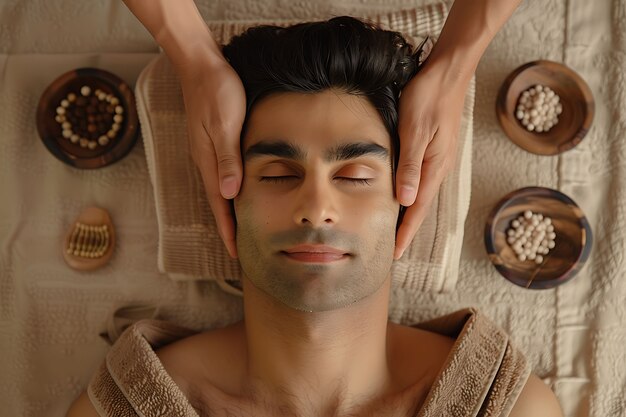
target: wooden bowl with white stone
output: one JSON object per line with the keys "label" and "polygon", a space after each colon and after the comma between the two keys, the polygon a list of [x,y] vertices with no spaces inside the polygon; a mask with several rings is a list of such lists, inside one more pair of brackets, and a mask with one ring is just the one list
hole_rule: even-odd
{"label": "wooden bowl with white stone", "polygon": [[[93,169],[107,166],[121,159],[128,154],[136,142],[139,130],[139,126],[134,94],[131,87],[119,77],[111,72],[96,68],[80,68],[66,72],[56,78],[46,89],[41,96],[38,106],[36,120],[39,136],[48,150],[58,159],[67,164],[76,168],[87,169]],[[87,86],[92,91],[99,90],[116,98],[123,112],[123,119],[116,134],[103,145],[99,144],[93,149],[82,147],[62,135],[63,129],[59,121],[55,120],[58,108],[63,100],[71,93],[79,96],[82,86]],[[89,139],[95,141],[95,137],[102,136],[110,128],[109,123],[87,120],[89,114],[72,114],[76,125],[101,124]],[[111,103],[99,102],[86,104],[85,109],[90,106],[94,108]],[[97,117],[103,112],[99,110],[92,116]],[[90,101],[95,98],[89,97]]]}
{"label": "wooden bowl with white stone", "polygon": [[[561,63],[545,60],[539,60],[524,64],[513,71],[505,80],[500,88],[496,102],[496,111],[498,120],[504,132],[512,142],[531,153],[542,155],[556,155],[572,148],[579,144],[586,135],[592,124],[595,108],[592,92],[586,82],[574,71]],[[559,96],[562,107],[562,112],[558,117],[558,122],[546,132],[529,131],[517,118],[515,114],[518,102],[522,93],[537,85],[547,86]]]}
{"label": "wooden bowl with white stone", "polygon": [[[580,207],[569,197],[557,190],[541,187],[526,187],[514,191],[501,198],[488,216],[484,233],[485,245],[490,260],[500,274],[513,283],[524,288],[537,289],[551,288],[569,281],[581,270],[589,256],[592,246],[592,233],[590,225]],[[520,261],[512,246],[507,241],[507,231],[515,219],[527,210],[551,218],[556,235],[554,248],[543,256],[543,261],[539,264],[531,260]]]}

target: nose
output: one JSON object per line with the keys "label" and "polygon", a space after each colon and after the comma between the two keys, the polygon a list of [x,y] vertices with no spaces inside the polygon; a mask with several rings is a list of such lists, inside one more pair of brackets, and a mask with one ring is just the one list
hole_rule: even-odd
{"label": "nose", "polygon": [[296,196],[296,203],[293,216],[294,222],[298,225],[304,225],[316,228],[336,224],[339,220],[339,214],[336,202],[337,196],[334,195],[332,185],[326,180],[322,178],[315,178],[310,174],[303,182]]}

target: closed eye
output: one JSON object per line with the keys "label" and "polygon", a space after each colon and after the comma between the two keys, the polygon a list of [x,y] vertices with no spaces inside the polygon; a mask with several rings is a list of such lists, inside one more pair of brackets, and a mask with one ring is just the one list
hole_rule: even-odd
{"label": "closed eye", "polygon": [[369,186],[371,185],[370,180],[372,179],[366,178],[358,178],[340,177],[335,178],[342,181],[348,181],[354,185],[356,186],[361,185],[365,185]]}
{"label": "closed eye", "polygon": [[296,176],[261,176],[259,180],[259,181],[264,182],[277,183],[286,182],[291,180],[298,179],[298,177]]}
{"label": "closed eye", "polygon": [[[263,182],[278,183],[282,183],[298,179],[298,176],[261,176],[259,181]],[[370,178],[362,178],[340,177],[336,177],[335,179],[351,183],[356,186],[359,185],[367,185],[367,186],[371,185]]]}

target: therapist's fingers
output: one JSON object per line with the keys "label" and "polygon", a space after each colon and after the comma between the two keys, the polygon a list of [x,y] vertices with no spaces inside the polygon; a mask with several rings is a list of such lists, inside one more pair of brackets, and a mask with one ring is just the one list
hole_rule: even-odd
{"label": "therapist's fingers", "polygon": [[[196,147],[193,151],[193,158],[201,174],[207,198],[215,219],[219,234],[226,247],[229,254],[232,258],[237,258],[237,253],[235,235],[235,219],[231,210],[231,202],[223,197],[220,191],[218,180],[218,164],[215,150],[212,142],[207,138],[201,140],[202,146]],[[201,134],[207,134],[203,130]]]}
{"label": "therapist's fingers", "polygon": [[400,140],[400,152],[398,165],[396,175],[396,182],[397,198],[401,205],[408,207],[414,204],[420,185],[421,175],[423,160],[427,144],[432,136],[430,129],[420,128],[415,128],[410,130],[403,129],[399,132]]}
{"label": "therapist's fingers", "polygon": [[429,113],[431,109],[421,105],[422,97],[418,96],[414,79],[402,91],[399,106],[399,112],[398,133],[400,141],[400,152],[398,164],[396,171],[396,190],[397,198],[401,205],[408,207],[414,203],[419,188],[423,161],[426,149],[437,132],[437,125],[433,123],[433,116]]}
{"label": "therapist's fingers", "polygon": [[241,123],[236,126],[219,127],[210,131],[210,127],[204,126],[207,133],[210,138],[215,150],[215,158],[218,174],[215,178],[219,178],[219,188],[222,196],[226,199],[234,198],[239,193],[242,177],[242,166],[240,150],[240,145]]}
{"label": "therapist's fingers", "polygon": [[241,134],[246,112],[246,98],[244,86],[238,75],[230,65],[225,61],[209,71],[207,82],[211,83],[207,93],[211,95],[202,97],[198,104],[202,110],[202,125],[214,147],[217,164],[220,192],[224,198],[233,198],[238,194],[243,176],[240,149]]}
{"label": "therapist's fingers", "polygon": [[433,200],[439,190],[440,186],[448,171],[454,162],[453,152],[449,151],[444,153],[434,155],[430,158],[427,156],[423,162],[422,167],[420,187],[413,205],[407,207],[396,235],[396,247],[394,253],[394,259],[399,259],[410,244],[429,211]]}

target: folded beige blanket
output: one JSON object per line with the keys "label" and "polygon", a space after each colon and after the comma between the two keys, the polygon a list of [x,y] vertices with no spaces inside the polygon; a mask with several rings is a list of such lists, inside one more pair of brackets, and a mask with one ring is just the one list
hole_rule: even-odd
{"label": "folded beige blanket", "polygon": [[[454,345],[443,367],[432,386],[422,407],[416,417],[454,416],[459,417],[488,416],[508,416],[530,374],[530,366],[525,357],[512,345],[506,333],[476,309],[466,308],[430,321],[413,325],[415,327],[456,338]],[[115,342],[96,374],[92,377],[87,390],[89,398],[100,415],[104,417],[137,416],[190,416],[197,417],[198,413],[166,371],[155,352],[160,347],[199,332],[163,320],[143,319],[129,326]]]}
{"label": "folded beige blanket", "polygon": [[[215,280],[227,291],[239,294],[238,284],[241,274],[238,261],[230,258],[217,232],[216,224],[206,197],[200,174],[189,154],[185,111],[178,79],[167,57],[163,54],[145,68],[137,81],[136,96],[148,167],[155,197],[159,233],[158,252],[158,268],[175,280]],[[410,291],[449,292],[456,284],[466,216],[469,206],[471,183],[472,123],[474,99],[474,80],[472,80],[466,99],[458,141],[456,165],[444,181],[421,228],[402,258],[393,264],[393,284]],[[436,37],[442,28],[447,11],[443,3],[366,17],[382,27],[401,32],[415,44],[426,36]],[[231,37],[256,24],[265,23],[288,25],[297,21],[263,22],[207,22],[219,43],[227,43]]]}

